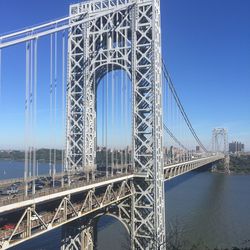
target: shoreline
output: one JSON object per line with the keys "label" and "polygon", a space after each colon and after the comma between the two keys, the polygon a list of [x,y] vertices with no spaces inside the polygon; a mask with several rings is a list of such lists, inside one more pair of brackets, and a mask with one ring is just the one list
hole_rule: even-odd
{"label": "shoreline", "polygon": [[225,172],[218,170],[212,171],[210,170],[211,173],[219,174],[230,175],[245,175],[249,176],[250,175],[250,171],[245,173],[246,172],[236,172],[232,170],[230,170],[230,174],[226,174]]}
{"label": "shoreline", "polygon": [[[0,158],[0,161],[16,162],[23,162],[26,160],[24,159],[14,159],[4,158]],[[49,164],[49,161],[42,159],[37,159],[39,163],[45,163]],[[60,163],[63,161],[57,160],[56,163]]]}

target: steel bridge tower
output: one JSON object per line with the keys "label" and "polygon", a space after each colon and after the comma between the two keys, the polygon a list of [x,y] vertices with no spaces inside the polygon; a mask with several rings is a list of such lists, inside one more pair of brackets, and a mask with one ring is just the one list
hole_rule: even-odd
{"label": "steel bridge tower", "polygon": [[[214,153],[222,152],[225,156],[225,163],[224,161],[225,171],[226,173],[230,173],[229,164],[230,160],[228,148],[228,131],[224,128],[215,128],[214,130],[213,128],[212,139],[212,149]],[[222,150],[220,147],[220,139],[222,139]]]}
{"label": "steel bridge tower", "polygon": [[[161,46],[160,0],[92,0],[70,6],[71,23],[76,24],[84,19],[89,21],[71,27],[69,37],[68,89],[67,106],[67,129],[66,164],[68,172],[80,169],[88,171],[95,171],[96,165],[96,89],[100,81],[108,71],[120,69],[126,71],[131,80],[132,86],[132,115],[133,119],[132,126],[132,165],[133,171],[142,177],[133,179],[134,195],[130,198],[117,205],[121,221],[126,224],[130,232],[132,249],[163,249],[165,240],[164,178],[163,167],[163,144],[162,93]],[[115,10],[110,14],[110,8]],[[86,235],[90,234],[90,229]]]}

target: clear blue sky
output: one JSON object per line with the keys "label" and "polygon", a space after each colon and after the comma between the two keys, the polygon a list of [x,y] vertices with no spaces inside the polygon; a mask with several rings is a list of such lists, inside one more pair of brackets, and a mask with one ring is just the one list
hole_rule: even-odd
{"label": "clear blue sky", "polygon": [[[203,141],[208,145],[211,137],[211,130],[215,127],[228,127],[230,140],[240,140],[250,146],[250,14],[250,0],[162,0],[161,6],[162,18],[162,43],[164,57],[175,84],[177,91],[194,126]],[[0,148],[22,147],[24,135],[20,136],[20,131],[23,131],[24,93],[24,66],[21,62],[25,51],[19,52],[18,47],[3,54],[3,91],[0,106],[1,121],[0,126]],[[69,4],[77,1],[65,0],[45,0],[41,1],[27,0],[0,0],[0,34],[12,31],[68,15]],[[48,142],[47,130],[42,128],[49,122],[48,117],[42,121],[40,143],[46,146]],[[43,55],[49,48],[44,45],[44,51],[40,51],[42,68],[49,68],[49,58]],[[44,85],[48,86],[49,76],[44,76],[40,71],[40,86],[44,81]],[[41,86],[40,99],[49,98],[45,91]],[[49,108],[47,104],[39,109],[40,115]],[[61,145],[60,139],[57,139],[57,146]]]}

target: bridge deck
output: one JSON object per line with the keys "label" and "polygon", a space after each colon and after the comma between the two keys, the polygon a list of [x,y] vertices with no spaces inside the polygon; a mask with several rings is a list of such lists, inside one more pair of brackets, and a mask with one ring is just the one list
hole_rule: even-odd
{"label": "bridge deck", "polygon": [[168,180],[179,176],[193,170],[201,167],[208,164],[215,162],[224,158],[224,155],[218,154],[219,155],[214,155],[207,157],[196,159],[191,160],[186,162],[172,163],[174,164],[166,165],[164,168],[164,172],[165,180]]}
{"label": "bridge deck", "polygon": [[2,199],[0,199],[0,213],[8,212],[14,209],[18,209],[24,207],[56,199],[67,196],[74,193],[84,192],[91,189],[109,185],[110,184],[123,181],[129,179],[133,179],[134,175],[130,173],[125,174],[118,174],[112,177],[104,177],[93,180],[87,181],[89,182],[84,181],[80,181],[69,186],[60,187],[56,188],[46,188],[41,191],[37,191],[36,194],[29,194],[28,196],[22,195],[14,197],[13,196],[5,197]]}
{"label": "bridge deck", "polygon": [[[34,195],[25,196],[22,194],[15,197],[2,197],[0,200],[0,216],[5,215],[6,218],[13,215],[13,212],[18,211],[20,215],[14,225],[12,229],[0,229],[0,249],[4,249],[46,232],[67,223],[102,209],[113,204],[119,203],[133,194],[133,178],[144,178],[147,176],[130,172],[126,173],[117,174],[112,177],[102,177],[87,182],[86,180],[78,181],[71,185],[58,188],[50,188],[48,187],[41,191],[39,191]],[[215,155],[185,162],[173,163],[164,167],[164,175],[166,180],[176,177],[205,165],[222,159],[223,155]],[[49,210],[45,204],[51,204]],[[1,183],[6,185],[6,180]]]}
{"label": "bridge deck", "polygon": [[[132,172],[122,173],[107,177],[106,176],[87,181],[78,177],[73,178],[74,183],[70,185],[65,184],[64,187],[50,187],[48,186],[39,191],[34,194],[29,193],[27,197],[22,193],[15,195],[10,195],[0,196],[0,214],[16,209],[27,206],[55,199],[69,195],[73,193],[83,192],[90,189],[108,185],[112,183],[119,182],[127,179],[131,179],[135,177],[143,177],[140,175],[136,174]],[[165,180],[171,179],[207,164],[214,162],[223,158],[223,156],[219,155],[212,156],[203,158],[195,159],[185,162],[181,162],[169,164],[164,167],[164,172]],[[16,179],[6,180],[0,181],[0,188],[6,187],[6,185],[10,185],[24,180],[21,177]],[[62,174],[58,174],[55,179],[57,180],[63,176]],[[32,181],[34,179],[29,177],[28,181]],[[46,177],[45,175],[41,177]]]}

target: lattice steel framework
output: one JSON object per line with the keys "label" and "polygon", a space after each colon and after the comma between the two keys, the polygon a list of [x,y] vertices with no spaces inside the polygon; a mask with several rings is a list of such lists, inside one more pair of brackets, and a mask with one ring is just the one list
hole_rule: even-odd
{"label": "lattice steel framework", "polygon": [[133,168],[135,172],[143,174],[146,178],[139,178],[134,180],[135,195],[129,200],[120,205],[126,215],[130,217],[129,221],[133,249],[162,249],[165,241],[165,216],[164,204],[162,130],[163,130],[162,117],[161,46],[160,11],[160,0],[94,0],[73,5],[70,8],[70,15],[83,14],[71,19],[72,23],[87,18],[95,16],[107,10],[113,10],[111,14],[96,18],[86,23],[77,25],[70,30],[69,39],[69,58],[67,134],[66,163],[68,171],[77,169],[94,170],[96,157],[96,89],[100,80],[108,71],[122,69],[127,72],[132,82],[133,112],[132,146],[133,150]]}
{"label": "lattice steel framework", "polygon": [[[213,152],[217,152],[216,153],[220,152],[224,153],[225,157],[225,162],[224,167],[225,165],[225,171],[226,173],[230,173],[229,164],[230,159],[229,155],[228,140],[228,131],[224,128],[215,128],[214,130],[213,128],[212,141],[212,148]],[[222,140],[222,141],[223,146],[221,150],[220,145],[220,140]]]}
{"label": "lattice steel framework", "polygon": [[[222,128],[215,128],[214,130],[213,128],[212,141],[213,152],[223,152],[225,154],[229,153],[228,152],[228,133],[226,129]],[[222,148],[220,148],[220,140],[222,140]]]}

